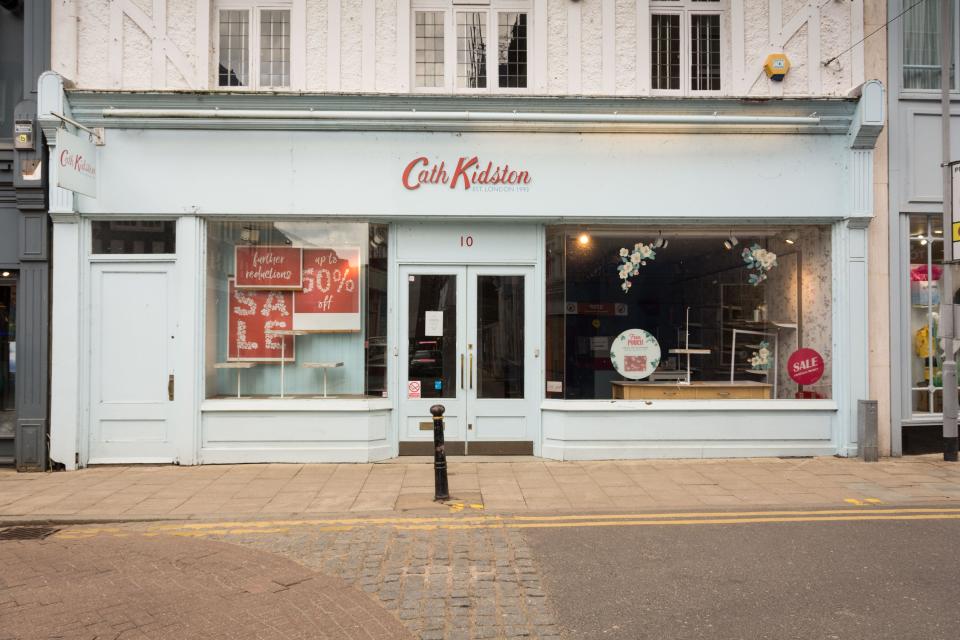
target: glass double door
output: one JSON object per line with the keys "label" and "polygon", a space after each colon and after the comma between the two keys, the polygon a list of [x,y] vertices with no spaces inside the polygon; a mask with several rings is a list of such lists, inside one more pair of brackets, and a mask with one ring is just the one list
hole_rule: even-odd
{"label": "glass double door", "polygon": [[430,407],[438,403],[445,407],[445,435],[448,455],[532,454],[538,416],[536,394],[539,366],[539,338],[535,307],[534,268],[529,266],[506,267],[464,266],[455,267],[401,267],[400,388],[400,455],[432,453],[432,425]]}

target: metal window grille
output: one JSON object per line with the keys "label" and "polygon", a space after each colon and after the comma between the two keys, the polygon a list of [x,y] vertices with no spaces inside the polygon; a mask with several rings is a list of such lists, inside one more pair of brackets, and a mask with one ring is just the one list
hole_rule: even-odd
{"label": "metal window grille", "polygon": [[417,11],[415,17],[415,87],[442,87],[444,83],[444,11]]}
{"label": "metal window grille", "polygon": [[527,49],[528,45],[527,30],[527,14],[516,12],[499,12],[498,17],[498,87],[521,88],[527,87]]}
{"label": "metal window grille", "polygon": [[691,39],[690,52],[690,90],[695,91],[720,91],[720,16],[716,14],[690,14],[690,35]]}
{"label": "metal window grille", "polygon": [[487,84],[486,57],[487,17],[486,12],[457,12],[457,88],[486,88]]}
{"label": "metal window grille", "polygon": [[219,49],[218,86],[249,86],[248,72],[249,62],[249,12],[244,10],[220,10],[219,15]]}
{"label": "metal window grille", "polygon": [[651,14],[651,81],[653,89],[662,90],[680,90],[680,14]]}
{"label": "metal window grille", "polygon": [[288,87],[290,83],[290,10],[260,10],[260,87]]}

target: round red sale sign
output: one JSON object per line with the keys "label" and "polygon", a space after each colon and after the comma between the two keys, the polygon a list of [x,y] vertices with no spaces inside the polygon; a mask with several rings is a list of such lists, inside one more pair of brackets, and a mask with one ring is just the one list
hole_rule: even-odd
{"label": "round red sale sign", "polygon": [[822,376],[824,372],[824,364],[822,356],[815,350],[808,348],[800,348],[789,357],[787,365],[788,374],[792,380],[801,385],[808,385],[816,383]]}

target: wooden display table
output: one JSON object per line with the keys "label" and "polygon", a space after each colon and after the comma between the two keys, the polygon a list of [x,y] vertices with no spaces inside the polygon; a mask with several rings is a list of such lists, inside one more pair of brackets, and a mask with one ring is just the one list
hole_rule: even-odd
{"label": "wooden display table", "polygon": [[726,381],[707,382],[696,381],[689,384],[679,384],[671,382],[649,382],[611,381],[612,389],[614,399],[638,400],[673,399],[771,399],[772,384],[747,381],[730,382]]}

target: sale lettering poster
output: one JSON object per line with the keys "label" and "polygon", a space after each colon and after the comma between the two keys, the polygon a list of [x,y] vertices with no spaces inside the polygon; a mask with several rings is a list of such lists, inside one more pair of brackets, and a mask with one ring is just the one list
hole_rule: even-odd
{"label": "sale lettering poster", "polygon": [[241,246],[235,247],[235,268],[236,288],[241,289],[288,290],[298,290],[302,288],[302,249],[288,246]]}
{"label": "sale lettering poster", "polygon": [[293,328],[297,330],[324,332],[355,332],[361,330],[360,302],[360,249],[356,247],[332,249],[303,249],[303,288],[293,294]]}
{"label": "sale lettering poster", "polygon": [[287,291],[244,290],[237,287],[233,278],[228,280],[229,311],[228,318],[228,361],[295,362],[295,343],[292,335],[274,335],[271,331],[291,330],[292,318],[293,292]]}

